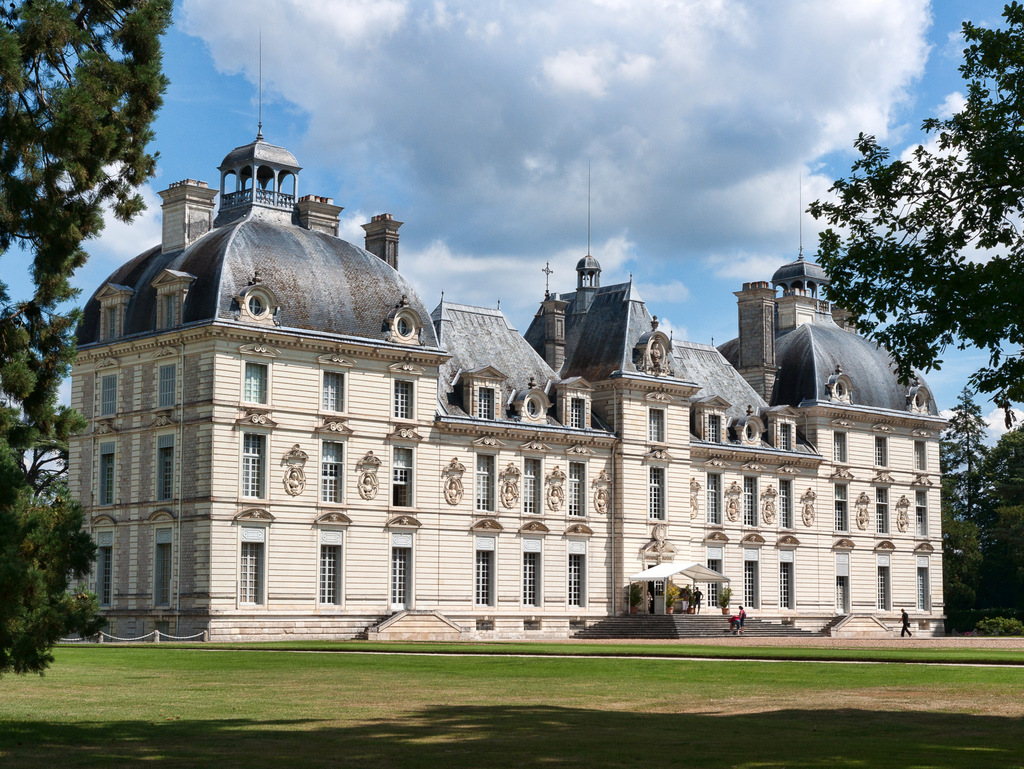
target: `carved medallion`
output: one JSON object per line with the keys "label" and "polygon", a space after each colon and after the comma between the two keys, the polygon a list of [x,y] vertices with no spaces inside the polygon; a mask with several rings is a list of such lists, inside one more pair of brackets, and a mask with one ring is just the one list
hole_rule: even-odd
{"label": "carved medallion", "polygon": [[809,488],[801,498],[801,502],[803,507],[802,514],[802,519],[805,526],[813,526],[815,519],[814,501],[816,500],[816,493],[810,488]]}
{"label": "carved medallion", "polygon": [[742,493],[742,489],[737,482],[733,481],[729,488],[726,491],[727,502],[726,509],[728,520],[735,522],[739,520],[739,500]]}
{"label": "carved medallion", "polygon": [[462,499],[464,494],[464,490],[462,478],[466,468],[458,459],[453,457],[442,472],[444,477],[443,486],[445,499],[448,504],[452,506],[458,505]]}
{"label": "carved medallion", "polygon": [[900,532],[906,532],[909,528],[909,512],[910,502],[904,494],[897,503],[897,527]]}
{"label": "carved medallion", "polygon": [[856,519],[857,525],[860,530],[865,530],[870,520],[869,510],[870,504],[870,498],[865,492],[861,492],[857,500],[856,505],[857,510]]}
{"label": "carved medallion", "polygon": [[518,501],[520,496],[519,484],[520,472],[514,463],[510,462],[502,472],[500,478],[501,482],[500,497],[503,506],[507,509],[512,509]]}
{"label": "carved medallion", "polygon": [[607,513],[609,507],[611,479],[603,469],[593,483],[595,489],[594,494],[594,508],[597,513],[602,514]]}
{"label": "carved medallion", "polygon": [[565,495],[564,484],[566,477],[557,465],[548,475],[547,480],[548,487],[546,496],[548,505],[552,512],[556,513],[561,511],[565,501]]}
{"label": "carved medallion", "polygon": [[291,496],[298,496],[304,490],[306,482],[304,471],[304,465],[309,456],[301,449],[299,444],[294,444],[290,450],[283,456],[282,463],[286,466],[282,481],[286,492]]}
{"label": "carved medallion", "polygon": [[690,518],[694,519],[698,518],[700,510],[700,499],[702,487],[699,481],[695,478],[692,478],[690,484]]}
{"label": "carved medallion", "polygon": [[359,472],[357,485],[360,496],[365,500],[370,500],[374,499],[379,488],[379,483],[377,477],[377,472],[381,463],[379,459],[373,455],[373,451],[368,451],[366,455],[357,463],[357,468]]}
{"label": "carved medallion", "polygon": [[769,485],[761,494],[762,518],[766,524],[774,524],[776,517],[777,510],[776,505],[777,492],[773,486]]}

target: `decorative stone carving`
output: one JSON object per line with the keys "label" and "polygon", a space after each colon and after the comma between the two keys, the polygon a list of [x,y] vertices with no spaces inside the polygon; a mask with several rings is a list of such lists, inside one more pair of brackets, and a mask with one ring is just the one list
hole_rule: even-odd
{"label": "decorative stone carving", "polygon": [[444,477],[443,486],[445,499],[448,504],[452,506],[458,505],[462,499],[464,494],[464,489],[462,480],[462,476],[467,468],[454,456],[442,472]]}
{"label": "decorative stone carving", "polygon": [[539,441],[533,440],[535,441],[529,441],[521,445],[521,450],[531,452],[547,452],[551,451],[550,447]]}
{"label": "decorative stone carving", "polygon": [[419,376],[425,373],[425,369],[417,365],[407,361],[396,363],[389,366],[389,370],[392,372],[407,376]]}
{"label": "decorative stone carving", "polygon": [[520,497],[519,481],[521,473],[513,462],[509,462],[505,469],[501,473],[500,478],[501,484],[499,496],[503,507],[507,509],[512,509],[516,504]]}
{"label": "decorative stone carving", "polygon": [[742,489],[736,481],[733,481],[730,486],[726,491],[727,502],[726,509],[728,520],[734,522],[739,520],[739,500],[742,493]]}
{"label": "decorative stone carving", "polygon": [[390,520],[385,524],[386,528],[418,528],[422,526],[421,522],[413,516],[409,515],[400,515]]}
{"label": "decorative stone carving", "polygon": [[246,409],[244,414],[241,418],[237,420],[237,424],[250,424],[269,427],[274,427],[278,424],[271,418],[269,411],[258,409]]}
{"label": "decorative stone carving", "polygon": [[836,419],[831,422],[832,426],[844,428],[852,428],[856,425],[854,423],[848,420],[842,419]]}
{"label": "decorative stone carving", "polygon": [[897,527],[900,532],[906,532],[909,528],[909,512],[910,502],[906,496],[902,495],[896,505],[897,511]]}
{"label": "decorative stone carving", "polygon": [[779,474],[792,475],[798,472],[797,468],[791,465],[784,465],[779,467],[777,471]]}
{"label": "decorative stone carving", "polygon": [[174,424],[174,420],[167,414],[159,414],[153,421],[151,424],[151,427],[164,427],[169,425]]}
{"label": "decorative stone carving", "polygon": [[890,425],[882,423],[873,425],[872,430],[876,432],[891,434],[895,432],[895,428]]}
{"label": "decorative stone carving", "polygon": [[720,531],[713,531],[704,538],[704,544],[727,544],[729,541],[729,537]]}
{"label": "decorative stone carving", "polygon": [[294,444],[290,450],[284,456],[282,460],[285,470],[282,480],[286,493],[292,496],[298,496],[304,490],[306,482],[304,471],[304,465],[309,456],[300,448],[299,444]]}
{"label": "decorative stone carving", "polygon": [[690,518],[695,519],[699,517],[700,507],[700,499],[702,488],[702,486],[696,478],[692,478],[690,484]]}
{"label": "decorative stone carving", "polygon": [[111,367],[116,367],[120,365],[119,359],[113,356],[106,355],[108,356],[102,356],[96,359],[95,366],[96,369],[101,369]]}
{"label": "decorative stone carving", "polygon": [[667,535],[667,525],[663,523],[659,523],[652,526],[652,538],[656,544],[656,548],[660,551],[664,551]]}
{"label": "decorative stone carving", "polygon": [[835,479],[854,480],[854,475],[848,468],[842,467],[836,467],[831,474],[831,478]]}
{"label": "decorative stone carving", "polygon": [[562,510],[565,500],[565,493],[564,484],[567,477],[557,464],[552,471],[547,475],[547,494],[546,492],[547,503],[552,512],[558,513]]}
{"label": "decorative stone carving", "polygon": [[315,523],[322,524],[350,524],[351,520],[348,516],[341,512],[333,511],[321,515],[316,519]]}
{"label": "decorative stone carving", "polygon": [[762,465],[756,462],[749,462],[741,466],[741,469],[748,472],[756,472],[758,473],[765,472],[766,468]]}
{"label": "decorative stone carving", "polygon": [[154,359],[176,356],[180,353],[180,349],[177,347],[169,345],[163,345],[152,353],[151,358]]}
{"label": "decorative stone carving", "polygon": [[580,444],[576,444],[567,449],[565,453],[571,456],[593,456],[594,452],[590,449]]}
{"label": "decorative stone carving", "polygon": [[742,537],[740,541],[740,545],[755,545],[759,546],[765,544],[765,539],[760,534],[753,532]]}
{"label": "decorative stone carving", "polygon": [[574,523],[566,528],[564,535],[578,535],[589,536],[593,534],[593,530],[585,524],[581,523]]}
{"label": "decorative stone carving", "polygon": [[670,462],[673,458],[666,449],[656,448],[644,454],[644,461],[665,462]]}
{"label": "decorative stone carving", "polygon": [[606,471],[602,470],[592,484],[595,490],[593,500],[594,510],[599,514],[606,514],[609,507],[611,479],[608,475]]}
{"label": "decorative stone carving", "polygon": [[492,518],[487,518],[476,522],[470,528],[471,531],[491,531],[495,532],[504,530],[500,523]]}
{"label": "decorative stone carving", "polygon": [[912,431],[912,435],[916,437],[925,438],[930,438],[935,437],[933,433],[929,431],[921,429],[916,429]]}
{"label": "decorative stone carving", "polygon": [[657,331],[658,323],[656,315],[652,320],[652,332],[645,345],[642,340],[635,352],[635,364],[638,371],[655,376],[667,375],[671,373],[668,348],[670,342],[664,333]]}
{"label": "decorative stone carving", "polygon": [[473,445],[478,447],[497,448],[501,448],[505,446],[505,444],[493,436],[485,436],[471,442]]}
{"label": "decorative stone carving", "polygon": [[933,484],[927,473],[915,473],[915,476],[911,483],[912,486],[920,486],[931,487]]}
{"label": "decorative stone carving", "polygon": [[895,551],[895,545],[891,541],[887,540],[883,540],[876,545],[875,548],[876,551],[886,552],[890,552]]}
{"label": "decorative stone carving", "polygon": [[519,530],[520,533],[547,533],[551,530],[546,525],[539,521],[530,521],[522,526]]}
{"label": "decorative stone carving", "polygon": [[923,542],[914,548],[914,553],[922,553],[927,554],[932,553],[936,550],[931,544],[927,542]]}
{"label": "decorative stone carving", "polygon": [[801,498],[802,508],[802,519],[805,526],[809,527],[813,526],[815,519],[815,512],[814,503],[816,499],[816,494],[812,488],[809,488]]}
{"label": "decorative stone carving", "polygon": [[659,391],[649,392],[645,397],[645,400],[665,404],[669,404],[673,402],[672,397],[666,393]]}
{"label": "decorative stone carving", "polygon": [[726,462],[718,458],[712,458],[705,462],[705,467],[719,468],[723,468],[727,466]]}
{"label": "decorative stone carving", "polygon": [[104,420],[102,421],[98,421],[94,429],[94,433],[101,435],[114,433],[118,432],[110,420]]}
{"label": "decorative stone carving", "polygon": [[238,349],[239,353],[250,356],[255,355],[274,358],[281,354],[278,350],[268,345],[264,342],[241,345]]}
{"label": "decorative stone carving", "polygon": [[352,367],[354,364],[352,360],[343,356],[339,350],[338,352],[320,355],[318,358],[318,362],[322,364],[335,366],[348,367]]}
{"label": "decorative stone carving", "polygon": [[344,420],[336,418],[331,418],[326,420],[322,425],[317,428],[317,432],[328,433],[340,435],[351,435],[352,431]]}
{"label": "decorative stone carving", "polygon": [[382,462],[374,455],[372,451],[368,451],[366,455],[357,463],[357,469],[359,473],[357,486],[361,498],[365,500],[371,500],[375,498],[379,488],[379,484],[377,476],[377,472]]}
{"label": "decorative stone carving", "polygon": [[416,441],[420,441],[424,439],[418,434],[415,428],[409,427],[398,427],[386,437],[393,440]]}
{"label": "decorative stone carving", "polygon": [[856,502],[856,522],[859,529],[864,530],[866,529],[870,520],[869,508],[870,506],[870,498],[866,492],[861,492]]}
{"label": "decorative stone carving", "polygon": [[775,523],[777,511],[776,500],[778,493],[772,485],[768,485],[761,493],[761,506],[762,518],[765,524],[771,525]]}
{"label": "decorative stone carving", "polygon": [[254,520],[273,521],[274,518],[268,511],[256,508],[251,508],[240,512],[235,516],[235,520]]}
{"label": "decorative stone carving", "polygon": [[777,547],[796,547],[800,545],[799,539],[792,535],[785,535],[780,537],[777,543]]}
{"label": "decorative stone carving", "polygon": [[851,539],[841,538],[836,541],[833,546],[833,550],[851,550],[855,548],[855,544]]}
{"label": "decorative stone carving", "polygon": [[892,476],[889,472],[884,470],[879,470],[876,474],[872,482],[875,483],[884,483],[891,484],[895,482]]}

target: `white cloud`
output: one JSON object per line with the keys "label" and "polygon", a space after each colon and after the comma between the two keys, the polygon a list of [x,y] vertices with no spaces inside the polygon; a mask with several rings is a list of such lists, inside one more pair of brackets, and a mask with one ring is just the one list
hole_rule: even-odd
{"label": "white cloud", "polygon": [[[994,445],[1008,430],[1005,423],[1005,412],[1001,409],[997,408],[984,417],[988,432],[988,443]],[[1014,417],[1014,427],[1024,424],[1024,411],[1014,408],[1011,411]]]}
{"label": "white cloud", "polygon": [[947,95],[938,109],[938,113],[937,117],[941,119],[948,119],[962,110],[966,104],[966,99],[962,93],[958,91],[954,91]]}
{"label": "white cloud", "polygon": [[690,290],[685,284],[678,280],[665,281],[667,282],[649,283],[637,283],[636,286],[642,298],[648,303],[657,302],[683,302],[689,298]]}
{"label": "white cloud", "polygon": [[162,238],[162,229],[161,200],[150,184],[144,184],[138,190],[147,208],[130,223],[126,224],[115,217],[109,205],[104,207],[104,228],[98,238],[87,241],[84,245],[91,257],[98,258],[109,263],[119,264],[160,243]]}

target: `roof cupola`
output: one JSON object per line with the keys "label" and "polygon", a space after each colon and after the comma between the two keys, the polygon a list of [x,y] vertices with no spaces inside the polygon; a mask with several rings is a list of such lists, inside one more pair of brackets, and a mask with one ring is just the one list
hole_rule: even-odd
{"label": "roof cupola", "polygon": [[288,149],[265,142],[261,132],[252,143],[235,148],[224,159],[218,169],[221,173],[220,192],[220,210],[217,225],[236,219],[239,215],[256,207],[292,213],[297,200],[298,188],[298,173],[301,169],[294,155]]}

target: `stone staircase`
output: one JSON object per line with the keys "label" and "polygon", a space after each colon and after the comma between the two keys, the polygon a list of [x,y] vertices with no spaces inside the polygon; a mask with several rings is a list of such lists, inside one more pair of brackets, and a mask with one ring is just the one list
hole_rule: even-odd
{"label": "stone staircase", "polygon": [[[691,638],[702,638],[725,637],[730,635],[728,616],[717,614],[685,615],[660,615],[638,614],[607,618],[577,633],[573,637],[580,640],[599,639],[656,639],[675,640]],[[747,637],[814,637],[821,634],[783,624],[747,617],[743,635]]]}

